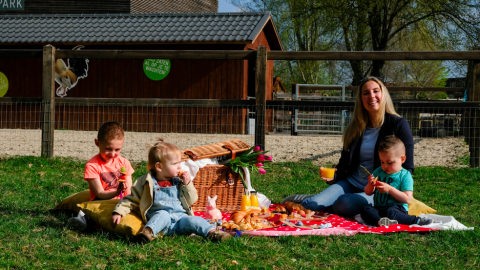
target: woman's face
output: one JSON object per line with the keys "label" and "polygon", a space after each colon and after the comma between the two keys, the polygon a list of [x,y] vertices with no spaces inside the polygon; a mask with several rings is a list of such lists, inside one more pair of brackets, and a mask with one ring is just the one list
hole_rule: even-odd
{"label": "woman's face", "polygon": [[379,112],[380,111],[381,103],[383,95],[380,85],[377,82],[373,81],[368,81],[362,86],[361,97],[364,108],[368,111],[369,114],[374,114]]}

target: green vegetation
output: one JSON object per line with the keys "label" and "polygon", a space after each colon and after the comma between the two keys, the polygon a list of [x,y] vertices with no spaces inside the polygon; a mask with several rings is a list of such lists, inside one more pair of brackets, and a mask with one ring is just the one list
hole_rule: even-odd
{"label": "green vegetation", "polygon": [[[480,239],[479,228],[480,200],[480,169],[418,168],[415,175],[415,197],[438,210],[438,214],[455,216],[457,220],[469,227],[476,227],[475,231],[446,231],[423,234],[408,234],[339,236],[291,237],[268,238],[262,237],[240,237],[224,243],[211,243],[199,237],[189,237],[181,236],[160,238],[145,246],[132,243],[128,239],[104,232],[82,233],[65,229],[64,222],[69,216],[64,213],[53,214],[48,210],[69,195],[87,188],[87,184],[82,179],[84,162],[63,158],[47,159],[31,157],[0,159],[1,198],[0,203],[0,269],[27,269],[38,268],[53,269],[160,269],[314,269],[321,268],[356,269],[385,268],[450,269],[480,268]],[[255,174],[252,185],[275,202],[279,202],[284,196],[294,193],[312,193],[322,191],[326,186],[318,177],[318,167],[308,162],[303,163],[273,163],[269,172],[262,176]],[[135,171],[134,178],[146,173],[145,163],[133,164]]]}

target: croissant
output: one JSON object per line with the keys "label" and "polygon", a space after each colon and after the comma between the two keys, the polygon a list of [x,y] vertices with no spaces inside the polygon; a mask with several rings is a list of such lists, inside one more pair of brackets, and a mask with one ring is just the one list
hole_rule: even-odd
{"label": "croissant", "polygon": [[261,210],[257,209],[252,209],[248,210],[246,214],[249,215],[257,215],[261,213]]}
{"label": "croissant", "polygon": [[249,230],[253,230],[253,227],[248,223],[241,223],[240,226],[240,230],[244,230],[242,231]]}
{"label": "croissant", "polygon": [[277,205],[275,209],[275,211],[282,211],[282,212],[286,211],[285,207],[281,206],[282,205]]}
{"label": "croissant", "polygon": [[231,228],[229,229],[232,230],[236,230],[234,229],[240,230],[240,227],[236,224],[232,224]]}
{"label": "croissant", "polygon": [[244,218],[246,214],[246,212],[244,211],[236,211],[232,213],[230,217],[230,220],[233,220],[233,222],[237,223],[237,224],[241,222]]}

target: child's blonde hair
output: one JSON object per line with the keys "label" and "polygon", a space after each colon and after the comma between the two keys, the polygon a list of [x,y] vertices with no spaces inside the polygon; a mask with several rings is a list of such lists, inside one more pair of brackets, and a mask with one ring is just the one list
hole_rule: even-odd
{"label": "child's blonde hair", "polygon": [[405,155],[406,150],[403,141],[396,136],[394,135],[389,135],[384,138],[384,140],[379,144],[378,151],[379,152],[394,152],[397,154],[401,155]]}
{"label": "child's blonde hair", "polygon": [[148,164],[147,169],[151,169],[155,168],[155,164],[158,162],[162,163],[163,162],[168,159],[172,158],[174,154],[176,154],[180,155],[181,151],[176,145],[170,143],[164,142],[163,138],[158,138],[156,143],[153,145],[149,144],[150,148],[148,154]]}

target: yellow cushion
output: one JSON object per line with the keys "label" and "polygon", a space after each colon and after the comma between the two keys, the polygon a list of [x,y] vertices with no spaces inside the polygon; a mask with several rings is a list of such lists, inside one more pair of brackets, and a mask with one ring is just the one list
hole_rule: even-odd
{"label": "yellow cushion", "polygon": [[438,211],[434,209],[433,209],[422,202],[419,201],[414,198],[412,198],[412,199],[408,205],[409,211],[408,210],[409,215],[413,215],[418,216],[423,213],[424,214],[432,214]]}
{"label": "yellow cushion", "polygon": [[59,210],[72,210],[77,212],[81,209],[76,205],[84,202],[88,202],[90,199],[90,192],[88,189],[74,194],[66,198],[56,205],[54,209]]}
{"label": "yellow cushion", "polygon": [[78,205],[84,213],[94,220],[98,225],[104,229],[117,234],[121,235],[130,236],[134,236],[138,234],[138,233],[144,225],[142,219],[136,215],[132,213],[130,213],[123,217],[120,223],[114,227],[112,221],[112,214],[113,210],[120,200],[118,199],[113,199],[111,200],[91,201],[82,203]]}

